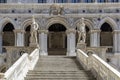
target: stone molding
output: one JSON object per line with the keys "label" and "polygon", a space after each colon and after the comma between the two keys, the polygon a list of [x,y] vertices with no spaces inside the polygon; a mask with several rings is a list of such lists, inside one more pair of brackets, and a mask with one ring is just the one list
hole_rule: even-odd
{"label": "stone molding", "polygon": [[72,29],[68,29],[70,30],[66,30],[67,35],[68,34],[72,33],[76,34],[76,30]]}
{"label": "stone molding", "polygon": [[20,29],[16,29],[15,28],[14,33],[25,33],[25,30]]}
{"label": "stone molding", "polygon": [[113,33],[120,33],[120,30],[114,30]]}
{"label": "stone molding", "polygon": [[90,33],[100,33],[102,31],[100,30],[91,30]]}
{"label": "stone molding", "polygon": [[39,34],[43,33],[48,34],[48,30],[38,30],[38,33],[41,33]]}

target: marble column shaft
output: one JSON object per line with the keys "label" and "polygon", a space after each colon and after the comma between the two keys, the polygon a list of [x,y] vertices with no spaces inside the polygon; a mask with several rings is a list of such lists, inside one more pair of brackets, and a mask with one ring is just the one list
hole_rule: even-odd
{"label": "marble column shaft", "polygon": [[93,47],[99,47],[100,45],[100,30],[91,30],[90,33],[90,37],[91,35],[90,39],[91,43],[90,41],[90,46]]}
{"label": "marble column shaft", "polygon": [[15,46],[24,46],[24,35],[25,31],[20,29],[16,29],[18,30],[14,30],[15,34]]}
{"label": "marble column shaft", "polygon": [[115,53],[119,53],[120,51],[120,31],[119,30],[115,30],[114,32],[113,30],[113,50]]}
{"label": "marble column shaft", "polygon": [[75,38],[76,40],[75,36],[76,32],[75,30],[68,30],[66,31],[67,35],[67,56],[76,56],[75,49],[75,40],[76,42]]}
{"label": "marble column shaft", "polygon": [[40,55],[48,55],[47,48],[47,36],[48,30],[40,30],[38,31],[39,33],[39,39],[40,51]]}
{"label": "marble column shaft", "polygon": [[2,36],[3,32],[0,32],[0,55],[2,52],[2,43],[3,45]]}

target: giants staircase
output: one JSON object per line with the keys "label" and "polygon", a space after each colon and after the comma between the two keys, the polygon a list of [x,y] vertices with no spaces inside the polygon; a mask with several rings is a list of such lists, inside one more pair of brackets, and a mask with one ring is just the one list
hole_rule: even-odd
{"label": "giants staircase", "polygon": [[77,60],[76,57],[59,56],[43,56],[41,57],[40,57],[34,69],[35,70],[29,70],[29,73],[28,71],[26,78],[25,76],[25,80],[96,80],[93,76],[90,71],[85,71]]}

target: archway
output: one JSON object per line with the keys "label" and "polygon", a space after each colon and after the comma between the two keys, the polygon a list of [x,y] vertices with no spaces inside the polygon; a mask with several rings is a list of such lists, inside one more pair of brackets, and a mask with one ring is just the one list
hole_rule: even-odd
{"label": "archway", "polygon": [[52,25],[51,25],[48,30],[49,30],[48,41],[48,55],[66,55],[67,42],[66,33],[65,34],[66,29],[64,25],[57,23]]}
{"label": "archway", "polygon": [[[87,25],[85,26],[86,32],[86,42],[85,42],[87,47],[91,46],[90,45],[90,35],[89,31],[90,31],[89,27]],[[78,33],[76,33],[76,43],[77,45],[78,37]],[[76,29],[77,31],[77,28]]]}
{"label": "archway", "polygon": [[25,41],[23,42],[25,42],[25,46],[29,46],[30,42],[30,35],[31,25],[28,25],[25,30],[26,34],[25,32],[25,39],[24,37]]}
{"label": "archway", "polygon": [[13,33],[14,28],[13,24],[9,23],[7,23],[3,28],[3,46],[14,46],[15,44],[15,36],[14,31]]}
{"label": "archway", "polygon": [[111,47],[108,52],[112,52],[113,42],[113,32],[112,34],[113,30],[112,27],[107,23],[105,22],[101,27],[100,40],[100,46],[107,46]]}

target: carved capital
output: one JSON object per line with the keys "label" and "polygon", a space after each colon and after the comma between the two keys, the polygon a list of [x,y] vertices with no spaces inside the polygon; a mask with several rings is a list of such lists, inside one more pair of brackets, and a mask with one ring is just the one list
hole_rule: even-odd
{"label": "carved capital", "polygon": [[100,33],[102,31],[100,30],[91,30],[90,33]]}
{"label": "carved capital", "polygon": [[48,30],[38,30],[38,33],[41,33],[39,34],[43,33],[47,34],[48,32]]}
{"label": "carved capital", "polygon": [[68,34],[72,33],[76,34],[76,30],[72,29],[70,29],[65,32]]}
{"label": "carved capital", "polygon": [[15,28],[14,33],[25,33],[25,30],[20,29],[16,29]]}
{"label": "carved capital", "polygon": [[116,33],[120,33],[120,30],[114,30],[113,33],[115,34]]}

